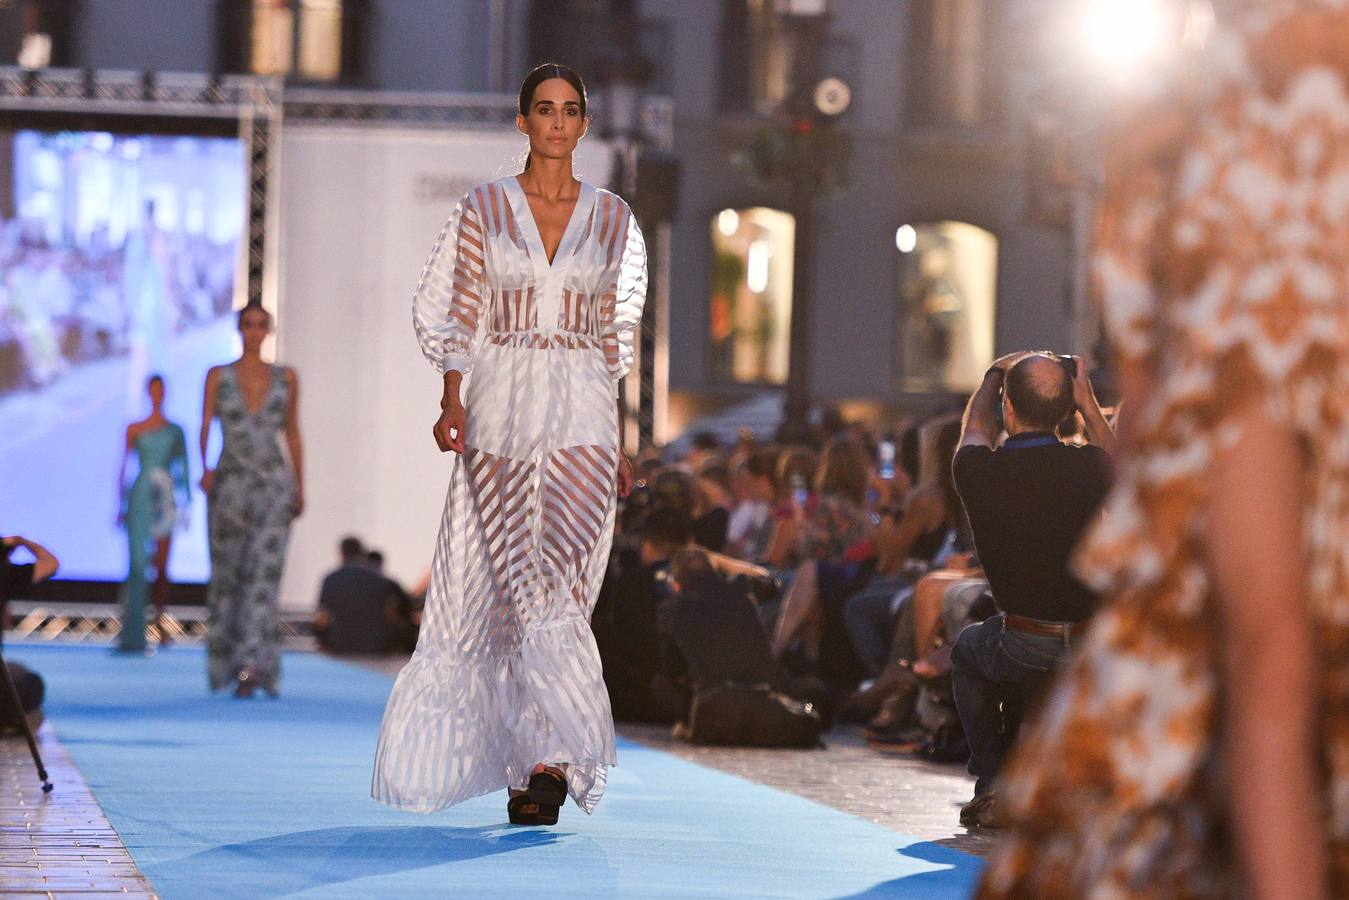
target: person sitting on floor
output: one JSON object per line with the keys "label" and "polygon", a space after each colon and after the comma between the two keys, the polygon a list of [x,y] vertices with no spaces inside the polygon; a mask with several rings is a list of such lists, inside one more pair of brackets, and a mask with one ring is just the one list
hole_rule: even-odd
{"label": "person sitting on floor", "polygon": [[324,578],[313,625],[321,650],[337,655],[375,655],[387,653],[393,640],[392,628],[403,592],[399,586],[380,573],[371,563],[366,550],[358,538],[348,536],[340,542],[341,565]]}
{"label": "person sitting on floor", "polygon": [[680,549],[670,560],[667,581],[671,595],[660,604],[657,624],[660,641],[662,665],[667,676],[691,692],[730,683],[742,685],[772,685],[777,678],[767,633],[741,580],[728,580],[714,569],[710,554],[698,547]]}

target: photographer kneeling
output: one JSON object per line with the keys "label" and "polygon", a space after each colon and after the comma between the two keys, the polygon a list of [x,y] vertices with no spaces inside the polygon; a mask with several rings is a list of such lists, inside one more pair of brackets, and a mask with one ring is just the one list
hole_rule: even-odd
{"label": "photographer kneeling", "polygon": [[[1068,571],[1069,556],[1109,491],[1114,434],[1099,408],[1081,359],[1019,352],[996,360],[968,404],[952,473],[999,613],[960,632],[951,655],[954,694],[959,717],[970,745],[969,773],[976,775],[975,798],[961,809],[962,824],[996,825],[994,781],[1020,722],[1004,721],[1003,708],[1021,706],[1068,654],[1095,605],[1096,597]],[[1083,415],[1089,446],[1070,446],[1060,441],[1055,429],[1076,410]],[[999,448],[993,448],[1003,427],[1008,435]]]}
{"label": "photographer kneeling", "polygon": [[[28,591],[34,584],[50,577],[57,571],[59,563],[55,556],[39,544],[19,536],[11,536],[0,539],[0,647],[3,642],[3,628],[7,618],[7,604],[10,599],[26,596]],[[19,696],[22,708],[15,711],[7,690],[0,689],[0,736],[21,733],[25,716],[34,732],[42,722],[41,708],[45,687],[40,676],[20,664],[6,663]],[[17,548],[26,549],[35,558],[31,564],[13,564],[11,556]]]}

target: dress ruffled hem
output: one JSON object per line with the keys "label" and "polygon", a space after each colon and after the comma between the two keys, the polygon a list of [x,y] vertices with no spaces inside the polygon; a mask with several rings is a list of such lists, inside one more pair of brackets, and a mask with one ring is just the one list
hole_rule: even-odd
{"label": "dress ruffled hem", "polygon": [[608,767],[617,763],[612,718],[592,633],[582,617],[569,618],[526,629],[516,652],[472,660],[441,644],[419,648],[397,679],[386,708],[377,749],[371,794],[375,800],[408,811],[429,814],[471,798],[507,788],[524,788],[535,764],[567,765],[569,793],[583,811],[592,813],[605,791]]}

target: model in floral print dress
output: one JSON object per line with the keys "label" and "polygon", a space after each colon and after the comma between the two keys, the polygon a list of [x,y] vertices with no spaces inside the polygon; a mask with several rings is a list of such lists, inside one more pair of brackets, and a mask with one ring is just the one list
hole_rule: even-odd
{"label": "model in floral print dress", "polygon": [[1096,272],[1125,387],[1125,454],[1106,514],[1079,552],[1078,569],[1110,598],[1004,773],[1000,815],[1012,829],[985,872],[982,897],[1324,896],[1349,894],[1349,60],[1349,4],[1344,0],[1232,0],[1215,4],[1216,30],[1166,99],[1130,118],[1112,147]]}

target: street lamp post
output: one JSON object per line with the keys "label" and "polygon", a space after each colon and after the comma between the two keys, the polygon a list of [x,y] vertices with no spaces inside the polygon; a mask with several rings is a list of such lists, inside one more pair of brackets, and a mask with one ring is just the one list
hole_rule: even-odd
{"label": "street lamp post", "polygon": [[[613,145],[613,166],[609,182],[634,209],[640,209],[638,169],[644,136],[643,122],[644,90],[650,79],[650,65],[637,48],[635,13],[629,3],[615,4],[616,20],[614,24],[616,53],[604,63],[601,73],[601,135]],[[634,348],[633,377],[627,378],[620,393],[624,411],[623,443],[630,452],[651,443],[653,433],[652,394],[654,355],[649,333],[658,313],[656,297],[649,297]],[[648,251],[648,270],[657,256]]]}
{"label": "street lamp post", "polygon": [[779,0],[779,10],[793,33],[793,82],[786,103],[788,160],[785,170],[790,207],[795,219],[795,249],[793,265],[792,305],[789,332],[789,359],[783,420],[777,437],[787,443],[806,443],[811,437],[809,414],[812,400],[815,264],[818,224],[817,205],[831,141],[820,131],[833,125],[820,117],[815,92],[821,73],[830,12],[829,0]]}

